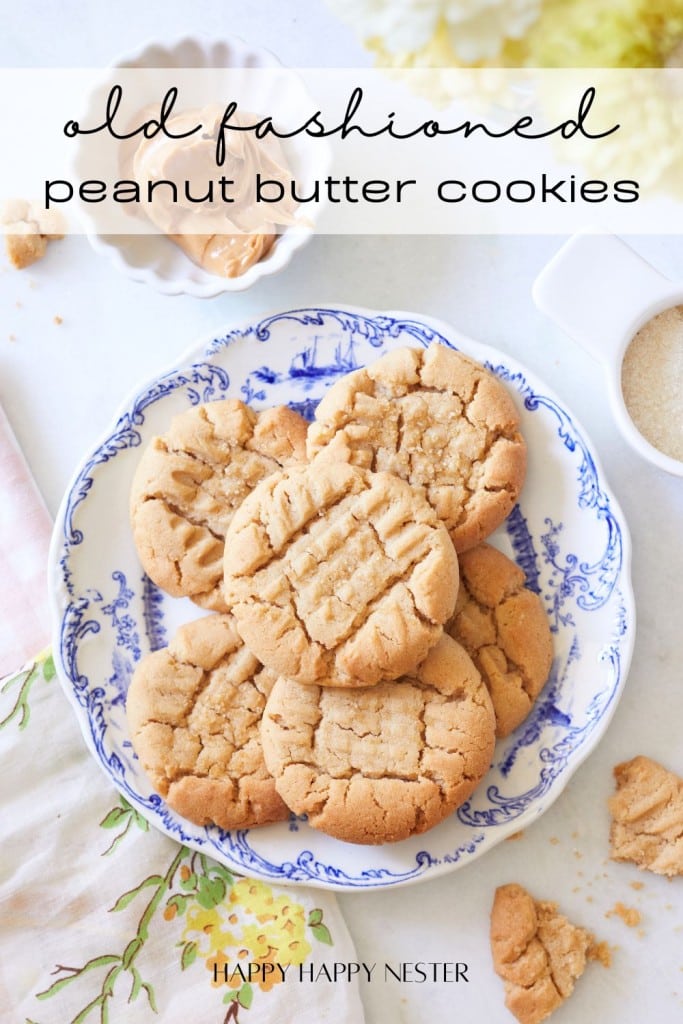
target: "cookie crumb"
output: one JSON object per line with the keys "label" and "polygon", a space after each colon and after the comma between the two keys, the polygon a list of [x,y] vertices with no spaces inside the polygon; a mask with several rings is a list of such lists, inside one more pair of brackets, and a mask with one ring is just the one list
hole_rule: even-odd
{"label": "cookie crumb", "polygon": [[619,916],[628,927],[635,927],[641,923],[641,913],[635,908],[626,907],[622,902],[617,902],[611,910],[606,912],[605,917]]}
{"label": "cookie crumb", "polygon": [[[65,222],[61,214],[49,211],[27,200],[16,199],[5,202],[0,211],[0,225],[5,233],[5,245],[9,261],[15,269],[24,269],[39,260],[45,255],[49,241],[63,239]],[[22,303],[16,302],[18,309]]]}
{"label": "cookie crumb", "polygon": [[560,844],[560,840],[559,838],[555,836],[551,836],[549,839],[550,844],[553,845],[558,845]]}
{"label": "cookie crumb", "polygon": [[58,326],[62,324],[63,323],[63,319],[60,315],[55,315],[53,319],[54,324]]}
{"label": "cookie crumb", "polygon": [[603,967],[607,968],[611,967],[612,961],[612,950],[606,941],[602,941],[594,944],[590,951],[591,958],[596,960],[601,963]]}
{"label": "cookie crumb", "polygon": [[640,881],[634,881],[629,884],[631,888],[637,891],[644,889],[644,882]]}
{"label": "cookie crumb", "polygon": [[11,342],[16,342],[16,336],[12,333],[10,334],[9,335],[8,340]]}
{"label": "cookie crumb", "polygon": [[524,837],[524,830],[520,830],[506,837],[506,841],[516,841]]}

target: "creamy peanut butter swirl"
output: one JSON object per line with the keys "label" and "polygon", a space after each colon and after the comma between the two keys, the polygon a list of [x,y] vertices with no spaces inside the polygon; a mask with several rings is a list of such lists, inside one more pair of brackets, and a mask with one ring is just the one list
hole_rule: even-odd
{"label": "creamy peanut butter swirl", "polygon": [[[167,122],[167,132],[141,139],[135,147],[129,147],[121,159],[131,178],[147,191],[150,182],[159,182],[145,210],[149,219],[196,263],[210,273],[225,277],[237,277],[271,251],[279,230],[293,223],[296,206],[285,187],[282,201],[257,204],[255,185],[257,176],[288,185],[291,177],[281,146],[276,138],[258,139],[253,132],[223,129],[224,158],[222,166],[217,165],[216,152],[224,111],[218,104],[177,114]],[[231,127],[244,128],[258,121],[257,117],[246,113],[235,114],[230,119]],[[200,123],[203,130],[190,134]]]}

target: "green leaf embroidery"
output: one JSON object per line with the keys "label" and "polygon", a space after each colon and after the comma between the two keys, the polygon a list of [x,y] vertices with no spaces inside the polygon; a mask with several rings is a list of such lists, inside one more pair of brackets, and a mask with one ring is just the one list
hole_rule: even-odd
{"label": "green leaf embroidery", "polygon": [[137,998],[142,988],[143,981],[140,973],[135,966],[131,966],[131,972],[133,980],[130,994],[128,1000],[129,1003],[134,1002]]}
{"label": "green leaf embroidery", "polygon": [[70,972],[68,976],[55,982],[46,990],[37,994],[37,998],[41,1000],[48,998],[56,994],[67,985],[82,975],[89,971],[98,967],[118,962],[120,958],[116,955],[110,954],[106,954],[90,960],[80,968],[77,969],[58,966],[57,971],[66,971]]}
{"label": "green leaf embroidery", "polygon": [[211,878],[206,875],[199,877],[199,882],[197,888],[197,901],[202,908],[209,910],[220,904],[224,898],[226,893],[226,888],[225,883],[222,878]]}
{"label": "green leaf embroidery", "polygon": [[331,935],[327,926],[321,923],[312,927],[312,933],[317,940],[328,945],[333,945],[333,941]]}
{"label": "green leaf embroidery", "polygon": [[323,911],[319,908],[314,908],[308,915],[307,923],[311,930],[314,937],[319,941],[328,945],[333,945],[333,941],[328,928],[323,922]]}
{"label": "green leaf embroidery", "polygon": [[[149,822],[136,810],[131,806],[129,805],[132,817],[136,825],[141,831],[145,832],[149,831]],[[122,802],[126,804],[125,798],[122,797]]]}
{"label": "green leaf embroidery", "polygon": [[122,964],[125,970],[129,969],[133,961],[143,944],[143,940],[141,936],[138,935],[129,942],[124,951],[122,958]]}
{"label": "green leaf embroidery", "polygon": [[234,875],[226,868],[224,866],[217,863],[212,863],[210,869],[213,875],[221,878],[225,882],[226,890],[234,885]]}
{"label": "green leaf embroidery", "polygon": [[158,1013],[153,987],[147,982],[142,982],[142,988],[147,992],[148,1002],[150,1007],[154,1013]]}
{"label": "green leaf embroidery", "polygon": [[193,941],[185,943],[181,956],[181,969],[184,971],[193,964],[197,956],[197,944]]}
{"label": "green leaf embroidery", "polygon": [[113,829],[120,825],[124,825],[122,830],[113,840],[109,847],[103,852],[102,856],[107,856],[113,853],[130,830],[133,823],[142,831],[148,831],[149,826],[147,821],[132,807],[124,797],[119,796],[120,806],[111,809],[99,825],[104,829]]}
{"label": "green leaf embroidery", "polygon": [[48,648],[36,656],[29,666],[7,677],[0,688],[0,694],[6,694],[11,687],[18,683],[19,689],[14,703],[8,714],[0,720],[0,729],[5,727],[18,717],[18,728],[22,731],[29,725],[30,716],[29,696],[34,683],[41,678],[46,682],[50,682],[55,676],[55,669],[54,662]]}
{"label": "green leaf embroidery", "polygon": [[140,893],[146,888],[159,885],[163,882],[163,878],[159,875],[152,875],[143,880],[139,885],[123,894],[118,899],[111,909],[111,912],[119,912],[126,908],[133,900]]}
{"label": "green leaf embroidery", "polygon": [[129,1002],[133,1001],[143,989],[146,994],[150,1008],[156,1013],[157,1009],[154,990],[151,983],[143,980],[135,964],[135,960],[148,938],[150,925],[160,905],[174,884],[176,875],[182,862],[190,853],[183,845],[175,855],[165,875],[152,875],[145,879],[137,886],[119,898],[111,911],[121,910],[146,888],[153,887],[154,891],[139,920],[136,932],[119,955],[107,954],[93,958],[81,967],[75,968],[58,965],[54,973],[66,973],[45,990],[36,994],[36,998],[43,1000],[57,995],[63,988],[92,970],[107,967],[107,972],[102,982],[99,993],[72,1018],[71,1024],[83,1024],[94,1011],[99,1011],[99,1024],[107,1024],[110,1018],[110,1002],[114,997],[116,984],[122,972],[129,974],[131,979]]}
{"label": "green leaf embroidery", "polygon": [[179,916],[183,915],[191,898],[189,895],[175,894],[169,898],[166,903],[167,907],[175,907],[176,911]]}
{"label": "green leaf embroidery", "polygon": [[241,987],[238,994],[237,999],[240,1005],[246,1010],[250,1008],[253,998],[253,987],[246,981]]}
{"label": "green leaf embroidery", "polygon": [[122,819],[128,816],[128,813],[126,809],[122,807],[116,807],[111,810],[99,824],[101,828],[108,829],[114,828],[120,823]]}

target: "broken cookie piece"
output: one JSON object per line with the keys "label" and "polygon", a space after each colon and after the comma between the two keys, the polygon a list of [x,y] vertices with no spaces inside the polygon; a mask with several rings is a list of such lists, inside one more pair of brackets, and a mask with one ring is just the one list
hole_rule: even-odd
{"label": "broken cookie piece", "polygon": [[610,830],[611,856],[614,861],[632,861],[640,868],[671,877],[683,874],[683,779],[650,758],[641,755],[614,767],[617,790],[608,803],[613,822]]}
{"label": "broken cookie piece", "polygon": [[11,263],[17,269],[23,269],[31,265],[43,257],[47,249],[48,241],[61,239],[64,235],[61,215],[48,212],[25,200],[13,200],[4,204],[0,217],[0,222],[5,233],[6,250]]}
{"label": "broken cookie piece", "polygon": [[555,903],[535,900],[522,886],[512,883],[500,887],[496,890],[491,916],[490,937],[494,968],[505,984],[505,1005],[521,1024],[537,1024],[544,1020],[570,996],[577,980],[584,971],[588,960],[599,959],[605,962],[592,935],[584,929],[574,925],[559,912]]}

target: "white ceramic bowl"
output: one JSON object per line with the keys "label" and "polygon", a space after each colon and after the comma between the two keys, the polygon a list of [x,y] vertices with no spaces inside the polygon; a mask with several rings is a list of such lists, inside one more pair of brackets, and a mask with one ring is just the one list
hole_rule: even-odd
{"label": "white ceramic bowl", "polygon": [[655,466],[675,476],[683,477],[683,462],[659,450],[640,432],[629,413],[622,390],[622,368],[625,354],[636,333],[660,312],[683,304],[683,281],[671,282],[648,264],[620,239],[613,235],[586,231],[574,235],[567,241],[539,275],[534,284],[533,295],[537,306],[602,364],[607,382],[607,392],[612,412],[622,436],[637,454]]}
{"label": "white ceramic bowl", "polygon": [[[98,206],[94,204],[81,209],[86,222],[86,234],[95,251],[107,257],[118,271],[165,294],[187,294],[203,298],[247,289],[261,278],[276,273],[286,266],[299,248],[309,241],[314,231],[315,209],[302,210],[295,226],[286,228],[279,236],[267,256],[253,265],[243,274],[231,279],[210,274],[192,262],[178,247],[162,234],[108,233],[98,221]],[[229,36],[217,42],[190,37],[169,43],[151,43],[139,51],[122,57],[114,63],[115,68],[241,69],[247,73],[253,69],[272,69],[268,75],[252,76],[258,95],[252,111],[265,115],[269,113],[269,94],[277,99],[277,109],[306,110],[308,97],[301,79],[286,67],[269,51],[252,45],[237,37]],[[329,164],[329,147],[318,139],[313,143],[304,135],[282,142],[283,150],[296,178],[304,184],[326,176]],[[81,179],[103,176],[92,153],[93,145],[88,140],[79,146],[74,162],[76,176]],[[97,123],[94,110],[86,123]],[[99,84],[99,97],[106,82]],[[111,178],[111,166],[105,172]],[[110,70],[107,75],[113,85]]]}
{"label": "white ceramic bowl", "polygon": [[[507,836],[530,824],[555,801],[571,775],[601,738],[621,695],[632,651],[636,615],[630,583],[630,545],[627,526],[580,424],[545,385],[510,357],[468,339],[444,323],[408,313],[384,313],[332,305],[282,311],[257,320],[227,326],[225,332],[200,341],[179,363],[140,387],[121,408],[106,436],[86,455],[73,480],[56,521],[50,558],[50,582],[54,620],[54,652],[58,673],[93,757],[126,798],[158,829],[240,872],[288,884],[299,883],[349,891],[408,884],[468,865]],[[154,793],[131,747],[125,713],[125,696],[136,662],[147,652],[167,644],[178,625],[201,614],[192,602],[163,595],[143,573],[133,545],[127,512],[130,486],[142,449],[154,435],[165,431],[173,415],[201,401],[237,396],[258,408],[286,403],[309,418],[326,388],[340,376],[400,345],[425,346],[434,341],[459,348],[487,365],[506,384],[518,408],[529,450],[528,476],[517,506],[491,541],[524,569],[528,585],[540,594],[549,617],[554,645],[551,675],[526,722],[497,745],[491,769],[470,800],[432,831],[399,843],[373,847],[356,846],[330,838],[298,818],[262,828],[224,832],[215,827],[199,827],[179,817]]]}

